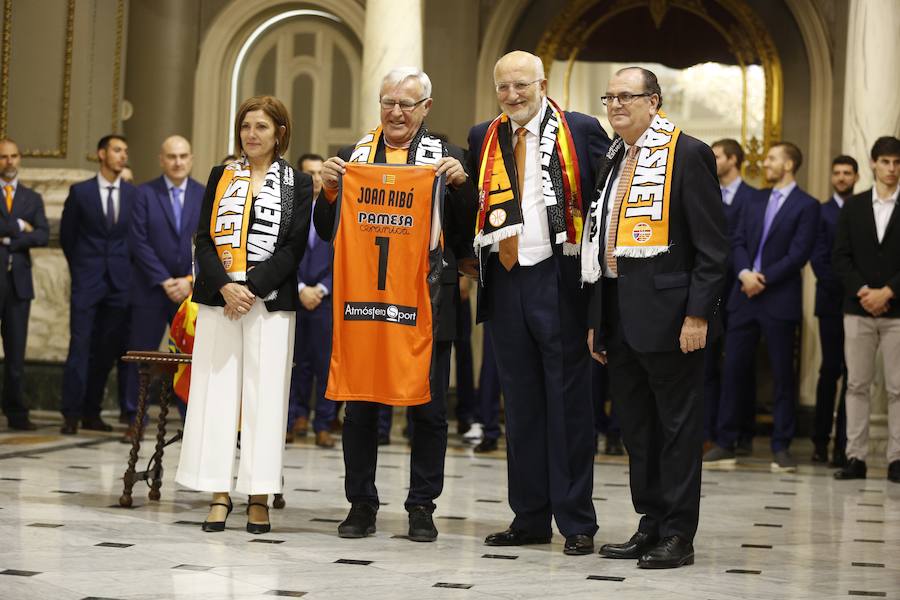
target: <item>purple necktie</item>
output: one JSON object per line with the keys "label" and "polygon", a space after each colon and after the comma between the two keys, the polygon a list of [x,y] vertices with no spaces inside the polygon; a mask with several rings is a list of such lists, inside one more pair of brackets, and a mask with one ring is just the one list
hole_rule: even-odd
{"label": "purple necktie", "polygon": [[181,194],[183,192],[180,188],[172,186],[171,190],[172,206],[176,228],[180,233],[182,210]]}
{"label": "purple necktie", "polygon": [[779,203],[782,195],[779,191],[773,190],[768,201],[764,219],[764,224],[759,246],[753,264],[753,270],[759,272],[761,269],[761,259],[763,250],[772,224],[779,208]]}
{"label": "purple necktie", "polygon": [[110,229],[114,227],[116,223],[116,218],[114,202],[113,197],[113,193],[115,189],[115,186],[108,186],[108,194],[106,203],[107,209],[106,213],[107,223]]}

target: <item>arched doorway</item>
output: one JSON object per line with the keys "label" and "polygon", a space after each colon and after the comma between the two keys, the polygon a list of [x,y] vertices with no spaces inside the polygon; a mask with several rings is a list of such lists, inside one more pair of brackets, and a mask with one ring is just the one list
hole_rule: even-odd
{"label": "arched doorway", "polygon": [[[193,135],[196,172],[203,172],[233,150],[232,122],[237,104],[250,94],[274,92],[289,107],[297,129],[290,151],[291,158],[309,150],[325,153],[354,140],[347,132],[357,131],[355,104],[359,86],[365,11],[358,3],[339,0],[317,0],[276,4],[268,0],[233,0],[217,17],[207,31],[201,47],[195,77]],[[344,106],[348,102],[350,106],[349,118]]]}
{"label": "arched doorway", "polygon": [[647,66],[657,73],[665,90],[667,111],[685,128],[709,143],[724,136],[738,139],[746,149],[745,177],[758,183],[762,158],[770,144],[780,138],[783,88],[781,63],[772,40],[761,21],[743,0],[576,0],[555,18],[538,43],[537,50],[547,68],[551,92],[568,108],[597,115],[603,122],[606,112],[599,106],[600,86],[618,68],[631,64]]}

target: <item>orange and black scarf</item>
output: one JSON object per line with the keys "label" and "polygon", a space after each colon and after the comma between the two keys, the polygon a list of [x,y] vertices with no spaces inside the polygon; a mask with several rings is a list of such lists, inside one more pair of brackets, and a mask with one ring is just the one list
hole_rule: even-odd
{"label": "orange and black scarf", "polygon": [[[563,250],[566,255],[577,255],[581,248],[582,218],[582,191],[580,187],[580,169],[573,139],[563,112],[550,98],[540,128],[539,150],[542,173],[542,193],[547,211],[553,242],[564,244]],[[499,241],[522,233],[524,226],[519,192],[513,184],[515,176],[511,178],[509,169],[503,159],[503,147],[511,146],[512,136],[509,116],[503,113],[489,124],[480,153],[478,186],[479,192],[479,208],[474,245],[477,252]]]}

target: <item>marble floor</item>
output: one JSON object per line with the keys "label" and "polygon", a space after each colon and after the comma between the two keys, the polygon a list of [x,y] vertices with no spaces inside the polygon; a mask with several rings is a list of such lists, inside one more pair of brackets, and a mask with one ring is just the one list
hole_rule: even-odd
{"label": "marble floor", "polygon": [[[378,486],[384,505],[378,515],[378,534],[362,540],[338,539],[335,526],[346,515],[341,451],[317,449],[309,439],[286,449],[286,508],[272,511],[273,532],[257,537],[244,532],[243,502],[237,505],[224,533],[206,534],[199,530],[207,510],[208,496],[177,487],[173,480],[179,445],[168,447],[161,501],[147,502],[145,484],[137,484],[134,509],[117,507],[129,450],[114,433],[60,437],[50,415],[36,416],[45,426],[32,434],[0,430],[0,599],[242,599],[280,597],[319,599],[613,598],[816,599],[862,596],[900,599],[900,485],[887,482],[883,470],[874,470],[867,481],[835,482],[829,468],[804,465],[790,476],[768,473],[768,457],[762,454],[731,471],[704,471],[701,527],[695,541],[696,565],[672,571],[640,571],[632,561],[612,561],[593,556],[567,557],[562,554],[562,537],[556,534],[551,545],[492,549],[481,544],[486,534],[506,527],[512,515],[506,503],[506,465],[502,451],[489,456],[475,455],[453,435],[446,463],[447,480],[435,516],[440,535],[436,543],[420,545],[403,538],[407,525],[403,504],[408,478],[409,452],[398,436],[379,453]],[[595,501],[599,522],[598,543],[625,540],[637,526],[627,487],[627,459],[600,457],[595,464]],[[139,465],[146,464],[146,447]]]}

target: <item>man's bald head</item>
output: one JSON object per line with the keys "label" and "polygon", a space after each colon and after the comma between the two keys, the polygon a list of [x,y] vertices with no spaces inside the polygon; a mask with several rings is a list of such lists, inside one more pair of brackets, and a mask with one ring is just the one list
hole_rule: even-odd
{"label": "man's bald head", "polygon": [[190,142],[182,136],[178,135],[172,135],[165,139],[161,146],[159,159],[161,168],[168,179],[178,187],[190,175],[193,157]]}
{"label": "man's bald head", "polygon": [[0,178],[10,182],[17,177],[21,156],[18,146],[14,141],[8,138],[0,138]]}
{"label": "man's bald head", "polygon": [[513,51],[500,58],[494,66],[494,79],[498,102],[502,111],[518,124],[524,126],[539,112],[546,93],[546,82],[542,60],[538,57],[525,51]]}

